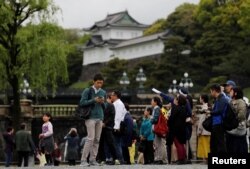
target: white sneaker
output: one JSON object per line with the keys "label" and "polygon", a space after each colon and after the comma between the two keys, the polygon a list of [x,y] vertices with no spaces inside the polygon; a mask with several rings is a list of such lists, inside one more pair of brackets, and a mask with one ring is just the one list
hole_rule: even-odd
{"label": "white sneaker", "polygon": [[120,164],[119,160],[116,159],[115,161],[115,165],[120,165]]}
{"label": "white sneaker", "polygon": [[84,161],[82,161],[80,165],[82,167],[86,167],[90,166],[90,164]]}
{"label": "white sneaker", "polygon": [[97,162],[95,161],[91,161],[90,160],[89,165],[94,166],[99,166],[101,165]]}

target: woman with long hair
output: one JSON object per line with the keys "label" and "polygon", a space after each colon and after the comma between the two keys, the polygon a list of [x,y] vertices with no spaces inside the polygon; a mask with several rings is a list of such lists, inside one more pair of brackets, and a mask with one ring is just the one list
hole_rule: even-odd
{"label": "woman with long hair", "polygon": [[227,152],[232,154],[239,153],[247,153],[248,151],[248,149],[246,137],[247,132],[246,123],[246,118],[247,108],[246,104],[243,99],[243,92],[241,88],[239,87],[235,87],[230,91],[230,95],[232,99],[230,103],[230,104],[236,113],[238,118],[239,124],[237,128],[230,131],[227,131],[226,136],[226,138]]}

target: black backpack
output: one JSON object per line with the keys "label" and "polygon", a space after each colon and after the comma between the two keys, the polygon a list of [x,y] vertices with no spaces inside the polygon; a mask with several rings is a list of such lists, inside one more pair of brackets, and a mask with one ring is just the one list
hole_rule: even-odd
{"label": "black backpack", "polygon": [[225,130],[229,131],[238,127],[239,123],[238,119],[237,114],[232,107],[231,104],[228,103],[225,108],[223,114],[223,125]]}

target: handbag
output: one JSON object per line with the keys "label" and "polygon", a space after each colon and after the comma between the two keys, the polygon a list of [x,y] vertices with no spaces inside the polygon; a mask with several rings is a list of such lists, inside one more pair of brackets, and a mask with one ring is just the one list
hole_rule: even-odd
{"label": "handbag", "polygon": [[160,111],[160,115],[158,119],[158,122],[154,125],[154,129],[153,132],[158,136],[163,138],[167,138],[166,137],[169,131],[168,127],[167,120],[163,114],[162,111]]}
{"label": "handbag", "polygon": [[[83,105],[78,104],[78,105],[75,110],[75,116],[76,116],[82,119],[88,119],[91,113],[92,108],[93,106],[93,104],[89,105],[81,106]],[[91,96],[93,88],[92,87],[89,89],[88,96],[88,100],[91,99]]]}
{"label": "handbag", "polygon": [[208,131],[211,132],[212,130],[212,116],[210,116],[206,118],[205,119],[202,123],[203,128]]}

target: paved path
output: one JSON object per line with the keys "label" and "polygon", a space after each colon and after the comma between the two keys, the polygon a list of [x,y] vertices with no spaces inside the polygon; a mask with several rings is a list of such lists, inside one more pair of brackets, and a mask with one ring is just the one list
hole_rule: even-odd
{"label": "paved path", "polygon": [[[61,165],[58,167],[40,167],[37,165],[34,167],[27,167],[24,169],[36,169],[34,168],[41,169],[41,168],[48,169],[52,168],[68,169],[206,169],[208,168],[207,165],[201,164],[190,164],[188,165],[119,165],[109,166],[111,165],[100,166],[82,167],[78,166],[80,165],[73,166],[75,167],[65,165]],[[10,167],[7,169],[18,169],[18,167]],[[0,166],[0,168],[5,168],[4,166]]]}

